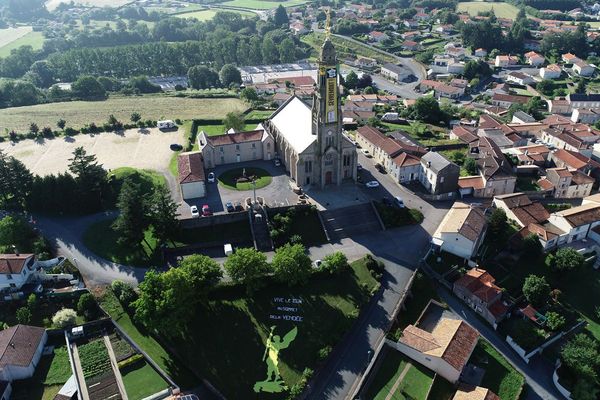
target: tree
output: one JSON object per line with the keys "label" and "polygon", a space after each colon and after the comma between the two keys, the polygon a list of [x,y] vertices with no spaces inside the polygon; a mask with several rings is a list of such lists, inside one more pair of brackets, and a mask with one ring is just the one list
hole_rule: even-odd
{"label": "tree", "polygon": [[60,328],[64,328],[68,326],[75,325],[77,317],[77,313],[73,309],[65,308],[58,311],[52,318],[52,322],[55,327]]}
{"label": "tree", "polygon": [[561,352],[561,357],[564,364],[580,378],[595,379],[597,375],[596,371],[600,364],[600,357],[598,349],[599,348],[598,341],[588,335],[580,333],[574,336],[571,340],[566,343]]}
{"label": "tree", "polygon": [[436,124],[447,119],[446,115],[441,111],[438,101],[432,97],[429,96],[425,97],[419,97],[413,106],[411,106],[413,118],[417,120]]}
{"label": "tree", "polygon": [[286,29],[289,23],[289,18],[286,11],[284,7],[280,4],[276,9],[274,14],[273,21],[276,26],[281,27],[285,25]]}
{"label": "tree", "polygon": [[88,155],[86,151],[83,147],[78,147],[73,151],[73,156],[69,161],[69,171],[73,174],[78,185],[77,195],[79,196],[82,203],[82,210],[91,211],[99,211],[102,207],[103,200],[102,195],[107,182],[107,171],[98,163],[95,155]]}
{"label": "tree", "polygon": [[33,293],[31,293],[27,298],[27,308],[30,310],[32,314],[36,311],[38,305],[38,301],[37,296]]}
{"label": "tree", "polygon": [[237,250],[232,254],[228,256],[224,264],[225,269],[233,281],[245,285],[249,296],[260,286],[262,280],[269,270],[266,256],[253,248],[243,248]]}
{"label": "tree", "polygon": [[324,258],[320,267],[321,270],[326,271],[332,274],[341,272],[342,271],[349,267],[348,260],[346,256],[342,252],[338,251],[328,255]]}
{"label": "tree", "polygon": [[212,288],[219,282],[222,277],[222,272],[218,263],[217,263],[209,257],[204,255],[195,254],[184,258],[178,265],[180,270],[187,275],[187,280],[191,283],[194,293],[204,298]]}
{"label": "tree", "polygon": [[537,235],[533,233],[529,233],[523,240],[523,256],[530,260],[537,259],[543,252],[543,247]]}
{"label": "tree", "polygon": [[28,324],[30,323],[32,318],[32,314],[28,307],[22,307],[16,310],[16,319],[19,324]]}
{"label": "tree", "polygon": [[283,63],[290,63],[295,62],[297,58],[296,55],[296,46],[293,40],[288,37],[283,40],[279,46],[280,62]]}
{"label": "tree", "polygon": [[240,98],[241,98],[249,102],[254,102],[259,100],[259,97],[255,89],[250,87],[245,87],[240,93]]}
{"label": "tree", "polygon": [[127,178],[123,183],[117,202],[117,207],[120,212],[112,227],[120,236],[118,240],[120,244],[128,245],[140,249],[142,240],[146,241],[144,234],[149,224],[149,219],[145,211],[147,205],[141,190],[140,185]]}
{"label": "tree", "polygon": [[221,83],[224,87],[228,87],[232,84],[242,84],[241,74],[239,70],[232,64],[225,64],[221,69],[219,73],[219,78]]}
{"label": "tree", "polygon": [[580,78],[575,89],[575,93],[581,94],[585,94],[586,92],[586,81],[582,78]]}
{"label": "tree", "polygon": [[93,296],[89,293],[84,293],[86,294],[81,295],[77,303],[77,312],[82,315],[88,320],[93,318],[96,314],[98,309],[97,304]]}
{"label": "tree", "polygon": [[556,312],[550,311],[546,313],[546,319],[547,317],[546,326],[552,331],[556,331],[560,330],[564,327],[566,323],[566,319],[561,315]]}
{"label": "tree", "polygon": [[66,121],[62,118],[58,120],[56,124],[58,128],[62,130],[64,129],[66,125]]}
{"label": "tree", "polygon": [[244,116],[240,113],[233,112],[229,112],[223,120],[223,124],[226,130],[232,129],[236,131],[244,131],[245,125]]}
{"label": "tree", "polygon": [[574,400],[597,400],[599,395],[600,389],[594,382],[584,378],[579,378],[581,379],[577,379],[570,396]]}
{"label": "tree", "polygon": [[49,67],[48,62],[44,60],[40,60],[33,63],[29,71],[29,74],[34,84],[39,87],[43,88],[47,88],[51,86],[54,82],[53,70]]}
{"label": "tree", "polygon": [[29,131],[34,134],[37,134],[39,131],[39,126],[35,123],[31,123],[30,126]]}
{"label": "tree", "polygon": [[489,220],[489,229],[492,234],[501,237],[505,235],[506,230],[508,226],[508,222],[506,214],[504,210],[500,208],[495,208],[492,213]]}
{"label": "tree", "polygon": [[284,246],[277,249],[272,262],[273,269],[276,277],[281,283],[286,283],[290,286],[301,284],[305,284],[310,276],[312,265],[310,258],[306,255],[304,246],[300,244],[291,245],[286,243]]}
{"label": "tree", "polygon": [[132,302],[138,297],[133,287],[129,284],[119,280],[111,282],[111,289],[121,304],[125,309],[129,309]]}
{"label": "tree", "polygon": [[566,248],[560,248],[555,254],[553,262],[553,266],[557,271],[562,272],[568,272],[579,268],[585,263],[585,257],[576,250],[567,246]]}
{"label": "tree", "polygon": [[464,162],[464,167],[467,172],[471,175],[477,175],[478,173],[478,168],[477,163],[475,159],[470,157],[467,157]]}
{"label": "tree", "polygon": [[136,112],[133,112],[130,117],[131,122],[136,123],[141,120],[141,116],[140,113]]}
{"label": "tree", "polygon": [[158,93],[162,91],[161,87],[150,82],[147,76],[143,75],[131,77],[127,85],[127,86],[137,93]]}
{"label": "tree", "polygon": [[28,241],[29,242],[33,234],[32,229],[23,217],[8,215],[0,220],[0,245],[8,249],[12,252],[14,252],[12,246],[16,246],[17,251],[31,251]]}
{"label": "tree", "polygon": [[191,67],[188,71],[188,80],[191,87],[195,89],[204,89],[219,86],[219,75],[213,70],[205,66],[199,65]]}
{"label": "tree", "polygon": [[530,275],[525,279],[522,290],[525,297],[529,302],[535,306],[540,306],[544,304],[549,297],[550,293],[550,287],[547,282],[545,278],[535,275]]}
{"label": "tree", "polygon": [[356,71],[351,70],[347,75],[345,78],[345,86],[350,89],[354,89],[357,88],[358,84],[358,75],[354,72]]}
{"label": "tree", "polygon": [[180,229],[177,210],[179,206],[173,200],[169,189],[164,185],[159,185],[155,190],[152,197],[150,211],[150,224],[152,224],[154,236],[158,239],[161,244],[174,239]]}
{"label": "tree", "polygon": [[362,89],[367,88],[365,87],[373,86],[373,81],[371,76],[363,73],[359,79],[358,80],[357,84],[357,88]]}
{"label": "tree", "polygon": [[75,81],[72,85],[71,89],[74,94],[78,97],[84,99],[102,99],[106,98],[106,91],[102,85],[98,81],[95,77],[91,76],[82,76]]}
{"label": "tree", "polygon": [[553,81],[546,79],[543,80],[537,83],[536,88],[538,91],[547,96],[551,95],[555,89],[555,85]]}

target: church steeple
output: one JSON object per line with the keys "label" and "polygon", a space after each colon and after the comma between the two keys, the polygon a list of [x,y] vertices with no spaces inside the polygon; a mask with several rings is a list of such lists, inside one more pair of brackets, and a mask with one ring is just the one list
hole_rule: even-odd
{"label": "church steeple", "polygon": [[320,59],[320,63],[327,65],[337,65],[336,54],[335,49],[329,37],[325,41],[321,49]]}

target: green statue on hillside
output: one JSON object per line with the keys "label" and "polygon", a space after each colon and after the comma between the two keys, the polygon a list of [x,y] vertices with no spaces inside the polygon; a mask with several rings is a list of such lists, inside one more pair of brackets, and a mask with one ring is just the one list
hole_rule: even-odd
{"label": "green statue on hillside", "polygon": [[292,328],[282,339],[278,335],[272,336],[276,326],[272,326],[269,336],[266,343],[263,358],[267,365],[267,377],[264,381],[258,382],[254,385],[254,390],[256,393],[261,392],[278,393],[287,390],[287,387],[281,378],[278,366],[279,358],[278,360],[279,351],[287,348],[297,335],[297,327]]}

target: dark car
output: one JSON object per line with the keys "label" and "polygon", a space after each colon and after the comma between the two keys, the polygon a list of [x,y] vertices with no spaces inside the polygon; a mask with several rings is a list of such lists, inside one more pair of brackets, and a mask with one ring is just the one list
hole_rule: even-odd
{"label": "dark car", "polygon": [[179,144],[175,143],[174,143],[170,145],[170,149],[173,151],[179,151],[183,150],[183,146]]}
{"label": "dark car", "polygon": [[244,209],[241,203],[240,202],[236,202],[238,203],[235,203],[235,211],[244,211]]}
{"label": "dark car", "polygon": [[392,204],[392,203],[391,199],[387,197],[383,197],[382,200],[382,204],[386,205],[387,206],[391,206]]}
{"label": "dark car", "polygon": [[225,205],[225,207],[228,213],[229,211],[230,213],[235,211],[235,208],[233,204],[234,203],[228,202]]}
{"label": "dark car", "polygon": [[376,162],[375,167],[380,173],[386,173],[385,169],[381,164],[377,163]]}

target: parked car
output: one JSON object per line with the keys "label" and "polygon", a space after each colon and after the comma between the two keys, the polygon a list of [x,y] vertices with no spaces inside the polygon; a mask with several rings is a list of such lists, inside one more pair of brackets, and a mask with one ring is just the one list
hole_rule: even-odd
{"label": "parked car", "polygon": [[379,182],[377,181],[370,181],[365,184],[367,188],[376,188],[380,186]]}
{"label": "parked car", "polygon": [[199,211],[197,206],[194,205],[190,207],[191,214],[193,218],[199,217]]}
{"label": "parked car", "polygon": [[176,124],[171,120],[164,120],[160,121],[157,121],[157,125],[158,129],[162,130],[165,129],[172,129],[176,127]]}
{"label": "parked car", "polygon": [[235,211],[235,208],[232,202],[227,202],[225,205],[226,210],[230,213]]}
{"label": "parked car", "polygon": [[203,205],[202,208],[202,216],[204,216],[204,217],[212,215],[212,213],[209,206],[207,205]]}
{"label": "parked car", "polygon": [[375,166],[376,169],[381,173],[386,173],[385,169],[380,163],[376,163]]}
{"label": "parked car", "polygon": [[281,161],[279,159],[275,158],[274,160],[274,164],[277,168],[278,167],[281,165]]}
{"label": "parked car", "polygon": [[183,150],[183,146],[179,144],[175,143],[174,143],[170,145],[170,149],[173,151],[179,151]]}
{"label": "parked car", "polygon": [[366,156],[364,157],[371,158],[372,156],[368,150],[364,149],[361,150],[361,152]]}
{"label": "parked car", "polygon": [[396,206],[400,208],[404,208],[405,206],[403,199],[399,196],[397,196],[394,198],[394,202]]}
{"label": "parked car", "polygon": [[208,182],[210,183],[214,183],[215,181],[215,176],[214,172],[210,172],[208,175]]}
{"label": "parked car", "polygon": [[238,203],[235,203],[235,211],[244,211],[244,208],[240,202],[236,202]]}

